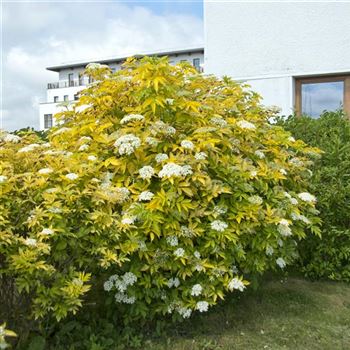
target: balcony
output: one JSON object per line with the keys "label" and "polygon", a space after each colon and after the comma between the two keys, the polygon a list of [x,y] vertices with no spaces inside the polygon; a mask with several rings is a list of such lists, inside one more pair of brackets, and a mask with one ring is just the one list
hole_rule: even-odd
{"label": "balcony", "polygon": [[65,88],[72,87],[85,86],[89,84],[89,83],[88,79],[77,79],[73,80],[62,80],[57,82],[49,83],[48,82],[47,89],[52,89]]}

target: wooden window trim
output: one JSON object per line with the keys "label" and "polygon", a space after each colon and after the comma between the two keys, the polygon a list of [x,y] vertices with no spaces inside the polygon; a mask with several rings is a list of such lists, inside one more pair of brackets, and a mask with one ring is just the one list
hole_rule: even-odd
{"label": "wooden window trim", "polygon": [[301,88],[302,84],[313,83],[320,83],[331,82],[344,81],[344,94],[343,101],[344,99],[343,108],[347,114],[350,119],[350,74],[345,75],[341,75],[323,76],[307,77],[295,78],[295,111],[298,116],[301,116],[302,107]]}

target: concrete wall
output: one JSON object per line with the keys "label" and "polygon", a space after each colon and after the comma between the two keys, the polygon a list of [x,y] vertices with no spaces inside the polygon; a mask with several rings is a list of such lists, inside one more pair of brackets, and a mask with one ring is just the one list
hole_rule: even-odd
{"label": "concrete wall", "polygon": [[204,11],[205,21],[205,73],[213,73],[220,76],[227,75],[237,79],[246,81],[265,98],[264,103],[278,105],[283,108],[283,113],[288,114],[294,109],[294,98],[293,77],[335,73],[341,73],[350,72],[350,3],[332,1],[328,2],[305,2],[299,1],[263,2],[246,0],[239,2],[215,2],[205,1]]}

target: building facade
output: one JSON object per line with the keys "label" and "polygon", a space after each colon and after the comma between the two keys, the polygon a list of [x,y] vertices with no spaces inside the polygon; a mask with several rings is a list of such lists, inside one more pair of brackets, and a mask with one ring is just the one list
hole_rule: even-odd
{"label": "building facade", "polygon": [[[64,64],[46,68],[49,70],[58,73],[58,78],[56,82],[47,83],[47,97],[46,102],[40,104],[39,108],[40,124],[40,130],[51,128],[55,123],[54,115],[65,108],[64,102],[73,102],[77,97],[78,92],[86,87],[89,83],[88,78],[81,75],[89,62],[77,62],[79,63]],[[191,63],[197,70],[202,71],[204,59],[204,48],[192,48],[190,49],[172,51],[152,53],[140,55],[135,55],[135,57],[141,57],[146,55],[151,56],[168,57],[171,64],[175,64],[184,61]],[[96,61],[95,62],[108,65],[114,71],[121,69],[121,65],[125,61],[127,57],[121,57],[117,58],[107,59]]]}
{"label": "building facade", "polygon": [[205,0],[204,8],[205,24],[205,71],[219,76],[228,75],[237,80],[246,82],[263,97],[263,104],[280,106],[282,115],[288,115],[294,112],[307,114],[316,117],[324,110],[333,110],[342,107],[350,114],[350,3],[338,1],[282,1],[278,2],[268,1],[249,1],[217,2]]}

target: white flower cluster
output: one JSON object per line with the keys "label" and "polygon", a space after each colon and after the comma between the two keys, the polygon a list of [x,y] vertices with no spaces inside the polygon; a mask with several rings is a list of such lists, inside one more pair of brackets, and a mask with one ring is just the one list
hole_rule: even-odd
{"label": "white flower cluster", "polygon": [[249,196],[248,201],[252,204],[261,205],[263,202],[263,200],[260,196],[256,195],[255,195],[250,197]]}
{"label": "white flower cluster", "polygon": [[90,141],[93,139],[89,136],[84,136],[80,137],[79,141]]}
{"label": "white flower cluster", "polygon": [[71,130],[71,128],[63,127],[57,130],[57,131],[53,133],[53,136],[61,134]]}
{"label": "white flower cluster", "polygon": [[276,262],[279,267],[283,269],[286,265],[286,263],[284,259],[280,257],[276,259]]}
{"label": "white flower cluster", "polygon": [[238,121],[237,124],[240,128],[244,129],[248,129],[252,130],[256,129],[256,126],[252,123],[245,120],[240,120],[242,121]]}
{"label": "white flower cluster", "polygon": [[153,198],[154,194],[152,192],[148,191],[143,191],[143,192],[139,194],[138,199],[138,201],[149,201]]}
{"label": "white flower cluster", "polygon": [[3,135],[0,136],[0,141],[13,143],[17,143],[20,142],[21,138],[21,137],[18,136],[13,134],[4,132]]}
{"label": "white flower cluster", "polygon": [[208,302],[204,301],[198,301],[196,305],[196,309],[200,312],[207,312],[208,310],[209,305]]}
{"label": "white flower cluster", "polygon": [[130,192],[126,187],[118,187],[113,189],[117,197],[117,202],[122,203],[126,201],[129,198]]}
{"label": "white flower cluster", "polygon": [[167,284],[169,288],[175,287],[176,288],[180,285],[180,281],[176,276],[175,278],[171,278],[169,279]]}
{"label": "white flower cluster", "polygon": [[40,145],[38,144],[31,144],[29,145],[24,147],[18,150],[18,153],[25,153],[33,151],[34,149],[40,147]]}
{"label": "white flower cluster", "polygon": [[228,224],[220,220],[216,220],[211,223],[211,228],[216,231],[221,232],[225,231],[225,230],[228,226]]}
{"label": "white flower cluster", "polygon": [[182,235],[186,236],[184,237],[188,237],[190,238],[194,236],[194,234],[193,230],[186,226],[181,226],[181,231]]}
{"label": "white flower cluster", "polygon": [[213,124],[220,127],[224,127],[227,126],[227,122],[224,118],[220,117],[214,117],[210,119],[211,124]]}
{"label": "white flower cluster", "polygon": [[289,199],[291,204],[294,205],[298,205],[298,201],[297,199],[292,197],[288,192],[284,192],[285,197]]}
{"label": "white flower cluster", "polygon": [[58,207],[52,207],[47,210],[51,213],[57,214],[62,213],[62,209]]}
{"label": "white flower cluster", "polygon": [[79,176],[77,174],[73,173],[69,173],[65,175],[66,178],[72,181],[76,180]]}
{"label": "white flower cluster", "polygon": [[226,208],[228,207],[222,206],[215,206],[213,210],[214,214],[218,215],[222,215],[226,214],[228,209]]}
{"label": "white flower cluster", "polygon": [[160,163],[168,159],[169,158],[167,154],[164,153],[160,153],[156,155],[155,158],[156,162],[159,163]]}
{"label": "white flower cluster", "polygon": [[287,171],[285,169],[281,168],[280,170],[279,168],[279,172],[283,175],[286,176],[287,175]]}
{"label": "white flower cluster", "polygon": [[189,318],[191,316],[192,312],[193,311],[189,308],[181,307],[179,307],[175,310],[184,318]]}
{"label": "white flower cluster", "polygon": [[260,150],[256,150],[254,153],[257,157],[261,159],[265,158],[265,154]]}
{"label": "white flower cluster", "polygon": [[146,137],[145,141],[148,145],[152,146],[156,146],[158,145],[158,141],[155,138],[151,137]]}
{"label": "white flower cluster", "polygon": [[97,157],[93,155],[90,155],[86,158],[90,161],[96,161],[97,159]]}
{"label": "white flower cluster", "polygon": [[115,275],[110,276],[110,277],[104,284],[104,290],[107,291],[111,291],[115,287],[118,291],[115,296],[116,301],[120,303],[132,304],[136,301],[135,297],[128,297],[126,293],[125,293],[128,287],[133,285],[135,284],[137,280],[137,276],[131,272],[126,272],[123,276]]}
{"label": "white flower cluster", "polygon": [[240,291],[243,292],[244,288],[245,290],[245,286],[244,284],[241,280],[237,278],[233,278],[229,283],[228,286],[229,290],[234,291],[232,290],[236,289]]}
{"label": "white flower cluster", "polygon": [[204,152],[197,152],[194,157],[195,157],[196,160],[205,160],[207,158],[207,154]]}
{"label": "white flower cluster", "polygon": [[3,175],[0,175],[0,183],[2,183],[6,181],[7,180],[7,176]]}
{"label": "white flower cluster", "polygon": [[190,165],[187,165],[181,166],[171,162],[166,164],[165,164],[162,169],[159,173],[158,176],[161,178],[178,177],[189,175],[193,173]]}
{"label": "white flower cluster", "polygon": [[78,150],[79,151],[85,151],[89,149],[89,145],[85,144],[84,144],[80,146]]}
{"label": "white flower cluster", "polygon": [[133,225],[136,220],[136,216],[126,216],[122,218],[121,223],[125,225]]}
{"label": "white flower cluster", "polygon": [[27,246],[31,246],[33,247],[37,245],[37,240],[32,238],[27,238],[26,240],[25,238],[25,243]]}
{"label": "white flower cluster", "polygon": [[289,162],[291,164],[297,167],[301,167],[304,166],[304,162],[298,158],[296,157],[292,158]]}
{"label": "white flower cluster", "polygon": [[273,255],[274,251],[273,247],[272,247],[268,245],[266,248],[266,255],[270,256]]}
{"label": "white flower cluster", "polygon": [[140,169],[139,170],[139,174],[142,179],[149,179],[153,176],[155,172],[152,166],[145,166]]}
{"label": "white flower cluster", "polygon": [[311,203],[315,203],[316,201],[316,197],[307,192],[302,192],[304,193],[299,193],[298,196],[301,200],[307,202]]}
{"label": "white flower cluster", "polygon": [[191,295],[193,296],[197,296],[201,295],[203,289],[201,285],[200,284],[196,284],[192,287],[191,291]]}
{"label": "white flower cluster", "polygon": [[199,251],[195,251],[194,254],[194,256],[198,259],[202,258],[201,257],[201,255]]}
{"label": "white flower cluster", "polygon": [[167,244],[169,244],[169,245],[174,247],[178,245],[178,238],[175,236],[168,236],[170,237],[166,237]]}
{"label": "white flower cluster", "polygon": [[177,257],[183,257],[185,253],[185,250],[182,248],[178,248],[174,251],[174,255]]}
{"label": "white flower cluster", "polygon": [[54,171],[50,168],[43,168],[39,170],[38,173],[43,175],[52,173]]}
{"label": "white flower cluster", "polygon": [[311,222],[306,216],[294,213],[292,213],[291,216],[293,220],[297,221],[301,221],[305,223],[306,224],[310,224]]}
{"label": "white flower cluster", "polygon": [[115,141],[114,146],[117,148],[120,155],[125,155],[123,154],[129,155],[133,153],[141,144],[141,140],[133,134],[127,134],[120,137]]}
{"label": "white flower cluster", "polygon": [[181,147],[185,148],[186,149],[193,149],[194,147],[194,145],[192,141],[187,140],[183,140],[182,142],[181,140]]}
{"label": "white flower cluster", "polygon": [[284,219],[281,219],[279,222],[277,230],[282,236],[287,237],[292,235],[292,232],[289,226],[289,224],[288,220]]}
{"label": "white flower cluster", "polygon": [[44,228],[41,232],[41,234],[46,235],[51,235],[55,232],[51,229],[49,228]]}
{"label": "white flower cluster", "polygon": [[176,133],[176,129],[173,127],[167,124],[162,121],[157,121],[151,128],[151,132],[154,136],[155,135],[159,132],[163,133],[167,135],[173,135]]}
{"label": "white flower cluster", "polygon": [[131,121],[139,121],[144,120],[144,117],[142,115],[138,114],[130,114],[125,116],[121,119],[120,124],[126,124]]}

